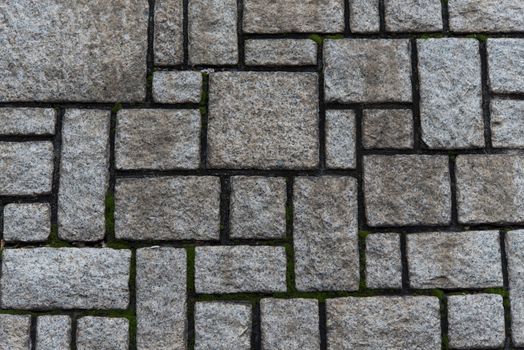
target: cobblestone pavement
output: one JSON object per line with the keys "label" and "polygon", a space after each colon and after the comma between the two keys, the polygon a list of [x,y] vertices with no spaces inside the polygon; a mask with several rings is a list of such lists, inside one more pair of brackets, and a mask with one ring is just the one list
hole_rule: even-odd
{"label": "cobblestone pavement", "polygon": [[0,350],[125,350],[165,350],[524,349],[524,1],[518,0],[0,0]]}

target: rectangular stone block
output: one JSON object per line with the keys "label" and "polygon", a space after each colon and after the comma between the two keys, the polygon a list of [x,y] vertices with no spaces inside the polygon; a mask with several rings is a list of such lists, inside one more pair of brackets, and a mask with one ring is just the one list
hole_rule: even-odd
{"label": "rectangular stone block", "polygon": [[[524,93],[524,39],[489,39],[487,42],[489,77],[490,87],[492,91],[499,93]],[[524,4],[522,9],[524,12]],[[524,22],[524,14],[522,17]]]}
{"label": "rectangular stone block", "polygon": [[69,350],[71,345],[71,332],[72,326],[71,317],[64,315],[59,315],[55,316],[40,316],[37,318],[36,335],[36,350]]}
{"label": "rectangular stone block", "polygon": [[77,350],[90,350],[94,349],[101,350],[129,350],[129,322],[127,318],[105,317],[93,317],[89,316],[79,318],[77,322],[76,343]]}
{"label": "rectangular stone block", "polygon": [[137,250],[137,269],[136,284],[137,288],[136,301],[137,323],[137,348],[143,350],[158,350],[185,349],[186,343],[186,261],[186,250],[166,247],[151,247]]}
{"label": "rectangular stone block", "polygon": [[506,253],[508,268],[509,289],[510,297],[510,304],[512,328],[512,335],[513,345],[521,347],[524,346],[524,230],[515,230],[507,233],[505,241]]}
{"label": "rectangular stone block", "polygon": [[448,4],[450,21],[450,30],[457,32],[511,32],[524,30],[524,2],[512,0],[450,0]]}
{"label": "rectangular stone block", "polygon": [[357,232],[358,228],[357,211],[357,180],[349,177],[335,177],[323,176],[321,177],[298,177],[295,182],[294,189],[294,239],[296,286],[299,291],[348,290],[357,290],[359,282],[359,264]]}
{"label": "rectangular stone block", "polygon": [[203,246],[196,248],[195,273],[195,287],[197,293],[228,293],[251,292],[281,292],[286,291],[286,255],[283,247],[263,246]]}
{"label": "rectangular stone block", "polygon": [[60,168],[60,180],[58,200],[58,213],[59,237],[64,240],[77,241],[94,241],[103,239],[105,232],[105,200],[109,179],[109,131],[110,115],[109,111],[72,109],[66,112],[64,117],[62,133],[62,150]]}
{"label": "rectangular stone block", "polygon": [[326,164],[327,168],[344,169],[356,168],[356,123],[354,110],[328,110],[326,113],[325,127],[326,137]]}
{"label": "rectangular stone block", "polygon": [[1,295],[1,308],[22,309],[126,309],[129,301],[129,288],[128,284],[131,252],[127,250],[116,250],[104,248],[26,248],[22,249],[4,249],[2,260],[2,277],[0,281]]}
{"label": "rectangular stone block", "polygon": [[152,94],[155,102],[164,103],[200,103],[203,85],[203,77],[201,72],[195,71],[156,71],[153,76],[153,89]]}
{"label": "rectangular stone block", "polygon": [[262,66],[271,66],[294,65],[298,66],[313,65],[317,64],[317,45],[313,40],[295,39],[261,39],[257,40],[251,39],[245,41],[245,62],[247,65]]}
{"label": "rectangular stone block", "polygon": [[524,148],[524,101],[518,100],[494,99],[491,102],[491,136],[493,147],[508,148]]}
{"label": "rectangular stone block", "polygon": [[385,0],[385,26],[387,31],[396,32],[424,32],[439,31],[443,29],[441,2],[432,0]]}
{"label": "rectangular stone block", "polygon": [[27,350],[31,349],[32,343],[30,336],[31,319],[31,315],[20,315],[0,314],[0,349],[19,350]]}
{"label": "rectangular stone block", "polygon": [[55,131],[56,111],[51,108],[0,108],[0,135],[53,135]]}
{"label": "rectangular stone block", "polygon": [[484,146],[484,128],[482,110],[482,102],[481,79],[479,45],[476,39],[468,39],[446,38],[444,39],[431,39],[417,40],[419,61],[420,97],[420,107],[422,130],[422,138],[426,145],[432,148],[471,148]]}
{"label": "rectangular stone block", "polygon": [[51,206],[47,203],[11,203],[4,206],[4,224],[3,239],[8,242],[18,241],[19,242],[40,242],[44,241],[49,237],[51,229]]}
{"label": "rectangular stone block", "polygon": [[350,29],[352,33],[371,33],[380,31],[379,0],[349,0],[349,4],[350,14],[349,18],[350,22]]}
{"label": "rectangular stone block", "polygon": [[51,193],[53,167],[53,144],[50,142],[0,142],[0,195],[34,195]]}
{"label": "rectangular stone block", "polygon": [[414,288],[479,288],[502,287],[503,283],[499,238],[498,231],[470,231],[468,232],[443,232],[408,234],[407,239],[407,250],[410,286]]}
{"label": "rectangular stone block", "polygon": [[362,138],[363,146],[368,149],[396,149],[413,148],[414,140],[414,128],[412,110],[381,110],[371,109],[363,111],[362,128]]}
{"label": "rectangular stone block", "polygon": [[184,58],[183,41],[183,1],[161,0],[155,0],[155,6],[154,29],[154,54],[155,64],[160,65],[174,65],[183,63]]}
{"label": "rectangular stone block", "polygon": [[116,184],[115,197],[115,234],[117,239],[136,240],[218,240],[220,216],[219,212],[220,198],[220,183],[218,177],[179,176],[178,177],[140,178],[119,179]]}
{"label": "rectangular stone block", "polygon": [[402,267],[400,243],[400,235],[396,233],[375,233],[367,236],[366,241],[366,286],[369,288],[395,288],[400,289],[402,286]]}

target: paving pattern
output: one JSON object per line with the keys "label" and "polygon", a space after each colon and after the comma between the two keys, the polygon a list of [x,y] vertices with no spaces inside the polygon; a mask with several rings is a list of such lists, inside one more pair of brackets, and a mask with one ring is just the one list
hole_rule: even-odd
{"label": "paving pattern", "polygon": [[520,0],[86,0],[2,0],[0,8],[0,350],[173,350],[524,349],[524,2]]}

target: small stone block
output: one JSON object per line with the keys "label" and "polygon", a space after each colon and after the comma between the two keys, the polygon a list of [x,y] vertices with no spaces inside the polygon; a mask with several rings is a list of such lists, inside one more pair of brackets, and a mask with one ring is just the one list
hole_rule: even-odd
{"label": "small stone block", "polygon": [[381,31],[380,30],[379,0],[349,0],[350,18],[350,28],[352,33],[373,33]]}
{"label": "small stone block", "polygon": [[507,148],[524,148],[524,101],[518,100],[493,99],[491,102],[491,133],[492,143],[494,147]]}
{"label": "small stone block", "polygon": [[356,130],[355,113],[350,110],[330,110],[326,112],[326,164],[328,168],[341,169],[350,169],[356,167]]}
{"label": "small stone block", "polygon": [[[489,77],[490,86],[493,92],[502,93],[524,93],[524,39],[489,39],[487,42]],[[524,12],[524,5],[522,9]],[[521,17],[524,19],[524,15]]]}
{"label": "small stone block", "polygon": [[53,135],[55,131],[56,111],[51,108],[0,108],[0,135]]}
{"label": "small stone block", "polygon": [[524,31],[524,2],[512,0],[481,0],[449,0],[448,6],[449,8],[449,18],[450,30],[456,32],[520,32]]}
{"label": "small stone block", "polygon": [[512,330],[512,335],[513,345],[520,347],[524,346],[524,230],[515,230],[507,233],[505,241],[506,253],[508,265],[509,291],[510,297],[510,303]]}
{"label": "small stone block", "polygon": [[26,242],[40,242],[44,241],[49,237],[51,229],[51,209],[49,203],[11,203],[4,206],[4,240],[9,242],[13,241]]}
{"label": "small stone block", "polygon": [[379,289],[393,288],[400,289],[402,286],[402,268],[400,244],[400,236],[396,233],[379,233],[368,235],[366,239],[366,284],[368,288],[381,288]]}
{"label": "small stone block", "polygon": [[160,65],[174,65],[183,63],[184,58],[183,39],[184,32],[183,25],[184,18],[183,11],[183,1],[161,0],[155,0],[154,31],[154,54],[155,64]]}
{"label": "small stone block", "polygon": [[396,32],[424,32],[439,31],[443,29],[441,2],[433,0],[385,0],[385,26],[387,31]]}
{"label": "small stone block", "polygon": [[317,45],[313,40],[295,39],[265,39],[255,40],[251,39],[245,41],[245,62],[247,65],[260,66],[284,66],[282,65],[296,66],[315,65],[317,62]]}
{"label": "small stone block", "polygon": [[128,350],[129,342],[129,321],[124,318],[92,317],[83,317],[78,319],[76,339],[77,350]]}
{"label": "small stone block", "polygon": [[367,149],[406,149],[413,148],[414,141],[413,124],[413,118],[411,110],[365,110],[363,114],[362,127],[362,138],[363,146]]}
{"label": "small stone block", "polygon": [[156,71],[153,76],[153,98],[155,102],[162,103],[199,103],[201,98],[202,86],[203,82],[202,73],[195,71]]}
{"label": "small stone block", "polygon": [[31,340],[30,335],[31,319],[31,315],[20,315],[0,314],[0,349],[13,350],[27,350],[31,349]]}
{"label": "small stone block", "polygon": [[36,350],[69,350],[71,343],[71,332],[72,326],[71,317],[64,315],[57,316],[40,316],[37,318],[36,341]]}

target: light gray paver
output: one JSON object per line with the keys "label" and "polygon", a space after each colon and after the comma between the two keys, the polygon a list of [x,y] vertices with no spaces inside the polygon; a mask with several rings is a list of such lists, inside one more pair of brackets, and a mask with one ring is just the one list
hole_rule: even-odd
{"label": "light gray paver", "polygon": [[379,0],[349,0],[350,18],[349,16],[350,24],[351,33],[368,33],[379,32],[380,28]]}
{"label": "light gray paver", "polygon": [[503,32],[524,31],[524,3],[520,1],[510,0],[449,0],[448,4],[450,21],[450,30],[457,32],[482,32],[486,31]]}
{"label": "light gray paver", "polygon": [[[492,91],[500,93],[524,93],[524,39],[505,39],[488,39],[487,44],[489,75],[490,86]],[[521,9],[524,11],[524,4]],[[524,22],[524,14],[522,17]]]}
{"label": "light gray paver", "polygon": [[45,241],[49,236],[51,229],[51,218],[50,205],[47,203],[11,203],[4,206],[4,229],[3,236],[4,240],[8,241],[32,242]]}
{"label": "light gray paver", "polygon": [[524,230],[514,230],[516,231],[511,231],[506,234],[505,244],[508,267],[509,290],[510,298],[510,304],[512,328],[512,339],[515,346],[524,346]]}
{"label": "light gray paver", "polygon": [[245,41],[245,61],[247,65],[264,66],[287,65],[295,65],[299,66],[306,65],[315,65],[317,62],[317,45],[313,40],[305,39],[263,39],[257,40],[251,39]]}
{"label": "light gray paver", "polygon": [[71,332],[72,326],[71,317],[64,315],[59,315],[57,316],[40,316],[37,318],[36,335],[36,350],[69,350],[71,343]]}
{"label": "light gray paver", "polygon": [[161,65],[178,64],[183,63],[184,56],[183,47],[183,1],[161,0],[155,0],[154,30],[154,54],[155,64]]}
{"label": "light gray paver", "polygon": [[30,315],[20,315],[0,314],[0,349],[19,350],[30,350],[31,346],[30,329],[31,319]]}
{"label": "light gray paver", "polygon": [[439,31],[443,29],[441,2],[432,0],[385,0],[385,26],[387,31],[398,32],[424,32]]}
{"label": "light gray paver", "polygon": [[409,110],[376,110],[365,110],[363,114],[362,125],[362,138],[363,146],[368,149],[379,148],[388,148],[397,149],[412,148],[414,141],[412,112]]}
{"label": "light gray paver", "polygon": [[499,99],[493,99],[491,102],[491,133],[492,143],[494,147],[504,147],[508,148],[512,147],[517,148],[524,148],[524,101]]}
{"label": "light gray paver", "polygon": [[197,71],[156,71],[153,76],[153,98],[155,102],[162,103],[200,103],[203,81],[202,73]]}
{"label": "light gray paver", "polygon": [[368,235],[366,239],[366,284],[368,288],[396,288],[398,289],[402,287],[402,268],[400,244],[400,236],[396,233],[380,233]]}
{"label": "light gray paver", "polygon": [[92,317],[83,317],[78,319],[76,344],[78,350],[90,350],[94,349],[101,350],[127,350],[129,343],[129,321],[124,318]]}
{"label": "light gray paver", "polygon": [[348,110],[328,110],[326,113],[326,123],[325,127],[326,131],[326,164],[328,168],[345,169],[356,167],[356,124],[354,111]]}
{"label": "light gray paver", "polygon": [[51,108],[0,108],[0,135],[53,135],[55,131],[56,111]]}

